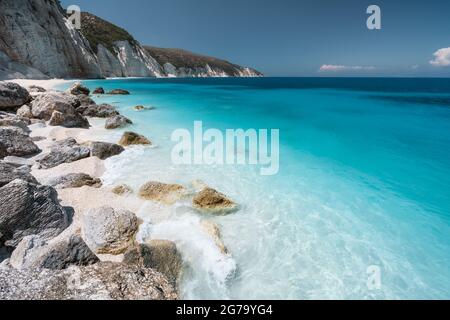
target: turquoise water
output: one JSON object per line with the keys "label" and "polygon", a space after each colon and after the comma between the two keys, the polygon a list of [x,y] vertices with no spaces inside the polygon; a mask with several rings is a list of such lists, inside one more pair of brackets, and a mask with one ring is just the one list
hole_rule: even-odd
{"label": "turquoise water", "polygon": [[[199,179],[227,194],[242,205],[241,210],[233,215],[214,217],[200,216],[185,204],[180,204],[159,214],[152,206],[141,209],[140,216],[148,217],[145,238],[170,238],[176,241],[190,267],[183,277],[182,291],[184,298],[287,299],[430,299],[450,298],[450,79],[265,79],[182,79],[162,80],[140,79],[93,81],[84,82],[92,89],[102,85],[105,89],[122,88],[131,91],[131,96],[105,96],[96,100],[115,105],[134,122],[132,129],[148,136],[157,146],[151,149],[135,148],[108,162],[109,170],[105,177],[106,183],[126,182],[136,188],[147,180],[186,183]],[[274,176],[260,176],[258,168],[251,166],[176,166],[171,163],[170,153],[174,144],[170,139],[172,131],[178,128],[192,129],[195,120],[202,120],[205,128],[232,129],[280,129],[280,172]],[[219,225],[232,257],[223,257],[199,231],[199,218],[211,219]],[[367,269],[374,265],[380,270],[381,286],[373,291],[367,285]],[[138,112],[131,110],[137,104],[157,107],[153,111]],[[109,135],[110,140],[118,139],[120,131]]]}

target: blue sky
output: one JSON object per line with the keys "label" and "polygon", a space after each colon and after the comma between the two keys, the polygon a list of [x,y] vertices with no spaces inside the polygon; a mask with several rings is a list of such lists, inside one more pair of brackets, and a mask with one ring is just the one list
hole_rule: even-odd
{"label": "blue sky", "polygon": [[[226,59],[235,63],[253,67],[271,76],[450,76],[450,1],[446,0],[294,0],[85,0],[62,0],[63,7],[76,3],[84,11],[88,11],[127,29],[140,43],[162,47],[181,48]],[[368,30],[366,8],[374,3],[381,8],[382,30]]]}

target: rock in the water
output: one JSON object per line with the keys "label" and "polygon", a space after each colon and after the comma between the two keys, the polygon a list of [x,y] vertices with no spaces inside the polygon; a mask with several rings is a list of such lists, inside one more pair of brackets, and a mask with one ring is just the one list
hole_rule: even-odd
{"label": "rock in the water", "polygon": [[37,180],[30,174],[30,169],[26,167],[18,167],[8,163],[0,161],[0,188],[11,182],[17,179],[19,179],[33,183],[38,184]]}
{"label": "rock in the water", "polygon": [[76,112],[76,108],[80,106],[80,102],[77,97],[66,93],[58,92],[49,92],[38,96],[31,104],[31,110],[34,117],[40,119],[47,121],[52,117],[54,111],[58,111],[64,113],[70,113],[72,114]]}
{"label": "rock in the water", "polygon": [[0,110],[13,110],[31,101],[31,97],[29,93],[26,89],[15,83],[7,82],[0,82]]}
{"label": "rock in the water", "polygon": [[47,239],[55,237],[68,227],[68,216],[66,211],[59,203],[57,196],[57,192],[51,187],[38,185],[22,180],[15,180],[0,188],[0,228],[0,247],[4,244],[9,247],[16,247],[25,236],[34,235],[40,235],[42,238]]}
{"label": "rock in the water", "polygon": [[18,109],[16,115],[17,113],[17,116],[30,119],[33,118],[33,113],[32,115],[31,109],[28,105],[24,105]]}
{"label": "rock in the water", "polygon": [[10,258],[9,264],[16,269],[34,269],[45,269],[60,270],[65,269],[72,265],[83,266],[94,264],[100,262],[99,258],[93,253],[78,234],[65,234],[65,233],[47,242],[39,237],[34,235],[26,237],[22,240],[12,254]]}
{"label": "rock in the water", "polygon": [[0,127],[0,159],[9,156],[29,156],[37,154],[41,151],[29,136],[21,129],[17,127]]}
{"label": "rock in the water", "polygon": [[86,108],[83,112],[83,115],[87,117],[107,118],[115,116],[119,114],[115,107],[112,106],[108,104],[102,104],[98,105],[91,105]]}
{"label": "rock in the water", "polygon": [[50,152],[43,157],[36,161],[45,169],[47,169],[55,167],[63,163],[69,163],[83,159],[89,157],[91,152],[89,147],[79,145],[74,138],[69,138],[64,140],[57,142],[52,146]]}
{"label": "rock in the water", "polygon": [[118,115],[111,117],[106,120],[105,128],[108,129],[115,129],[125,127],[133,123],[132,122],[130,119],[129,119],[121,115]]}
{"label": "rock in the water", "polygon": [[121,154],[121,153],[126,150],[121,146],[116,144],[103,142],[89,142],[85,144],[90,148],[91,153],[89,154],[93,157],[97,157],[101,159],[101,160],[105,160],[108,158]]}
{"label": "rock in the water", "polygon": [[136,111],[154,110],[156,108],[154,107],[148,107],[141,105],[137,105],[139,106],[135,106],[133,109]]}
{"label": "rock in the water", "polygon": [[124,210],[117,210],[107,207],[102,207],[95,209],[91,209],[86,212],[82,219],[82,232],[84,240],[94,253],[99,254],[105,254],[118,255],[123,253],[134,243],[140,222],[134,213]]}
{"label": "rock in the water", "polygon": [[34,93],[43,93],[47,91],[47,90],[39,86],[33,85],[32,85],[28,87],[29,91],[29,92]]}
{"label": "rock in the water", "polygon": [[152,240],[140,245],[136,248],[132,248],[128,251],[126,253],[124,257],[124,263],[143,265],[144,267],[153,269],[161,273],[167,277],[171,283],[175,285],[178,283],[181,276],[183,264],[182,256],[179,252],[175,243],[171,241],[163,240]]}
{"label": "rock in the water", "polygon": [[205,188],[194,197],[193,202],[193,206],[197,209],[203,211],[212,213],[223,214],[230,213],[238,209],[238,205],[226,196],[223,194],[211,188]]}
{"label": "rock in the water", "polygon": [[130,93],[129,91],[121,89],[115,89],[109,92],[108,93],[108,94],[113,95],[129,95]]}
{"label": "rock in the water", "polygon": [[97,88],[91,93],[94,94],[105,94],[105,90],[101,87]]}
{"label": "rock in the water", "polygon": [[157,182],[148,182],[141,187],[139,191],[139,195],[142,199],[155,201],[160,202],[167,204],[173,204],[181,199],[187,195],[187,191],[182,185],[174,184],[168,184]]}
{"label": "rock in the water", "polygon": [[207,234],[211,236],[217,246],[222,254],[228,255],[230,253],[229,252],[223,241],[221,237],[220,229],[219,229],[218,225],[213,222],[205,220],[204,219],[201,223],[201,227]]}
{"label": "rock in the water", "polygon": [[133,192],[132,188],[125,184],[121,184],[123,185],[120,185],[113,187],[112,192],[113,193],[117,195],[122,195],[129,194],[133,193]]}
{"label": "rock in the water", "polygon": [[69,93],[73,95],[87,95],[87,97],[90,93],[90,90],[86,87],[81,84],[82,83],[76,82],[78,83],[73,84],[68,90]]}
{"label": "rock in the water", "polygon": [[95,188],[100,188],[102,185],[101,179],[95,178],[83,173],[73,173],[51,179],[47,184],[57,189],[80,188],[84,186],[87,186]]}
{"label": "rock in the water", "polygon": [[151,145],[151,141],[149,140],[145,137],[136,133],[132,132],[125,132],[119,142],[119,144],[123,146],[138,145]]}
{"label": "rock in the water", "polygon": [[31,271],[27,270],[17,270],[11,267],[0,268],[0,300],[176,300],[178,297],[175,289],[162,274],[150,269],[135,265],[108,263],[99,263],[93,265],[81,267],[75,266],[62,270],[47,270],[49,269]]}

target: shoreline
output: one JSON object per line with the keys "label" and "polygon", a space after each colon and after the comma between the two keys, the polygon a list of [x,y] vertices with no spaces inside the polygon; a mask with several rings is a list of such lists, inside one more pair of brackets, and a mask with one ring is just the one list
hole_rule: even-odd
{"label": "shoreline", "polygon": [[[138,195],[136,190],[123,194],[114,194],[114,188],[120,186],[103,185],[96,187],[86,185],[79,187],[59,188],[55,186],[60,204],[65,207],[71,207],[73,212],[70,225],[59,237],[63,234],[79,233],[83,226],[83,221],[85,214],[94,208],[109,207],[118,210],[133,212],[140,220],[140,225],[134,243],[139,246],[145,245],[150,241],[168,241],[176,245],[176,239],[154,239],[149,234],[153,221],[166,222],[172,219],[168,213],[181,200],[184,206],[187,200],[191,201],[199,192],[209,187],[200,183],[200,189],[196,190],[199,186],[188,186],[166,185],[171,188],[181,188],[181,193],[166,190],[154,198],[146,199]],[[48,155],[57,142],[73,137],[80,146],[96,141],[100,143],[111,144],[111,133],[115,131],[104,128],[107,118],[86,117],[89,122],[89,128],[68,128],[60,126],[51,126],[48,121],[37,121],[29,126],[29,135],[42,152],[27,159],[36,165],[44,155]],[[73,174],[85,174],[101,182],[108,169],[104,161],[94,155],[80,160],[62,163],[51,168],[43,168],[35,165],[31,166],[31,174],[41,185],[49,185],[52,179]],[[210,246],[204,249],[219,261],[230,261],[232,269],[233,267],[232,258],[221,238],[219,226],[199,214],[195,220],[197,236],[204,241],[208,241]],[[66,83],[76,83],[76,80],[63,80],[59,79],[43,80],[24,80],[20,79],[10,81],[26,87],[37,86],[44,88],[47,92],[30,92],[34,98],[54,92],[59,93],[58,87]],[[101,262],[121,263],[125,261],[124,251],[118,254],[96,253]],[[178,253],[183,259],[183,269],[190,268],[189,263],[190,259],[182,249],[178,248]],[[162,267],[163,271],[168,269],[172,272],[183,272],[177,267],[169,266]],[[180,287],[184,278],[181,274],[176,280]],[[177,286],[179,296],[182,296],[182,288]]]}

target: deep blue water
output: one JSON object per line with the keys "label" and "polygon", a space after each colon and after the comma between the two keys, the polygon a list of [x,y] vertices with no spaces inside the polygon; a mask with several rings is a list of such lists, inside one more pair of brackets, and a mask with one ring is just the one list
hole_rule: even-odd
{"label": "deep blue water", "polygon": [[[212,219],[221,226],[224,239],[232,254],[237,269],[232,273],[228,265],[215,265],[216,259],[205,253],[189,234],[183,235],[196,213],[176,211],[177,222],[153,226],[154,237],[175,237],[187,261],[203,272],[193,271],[184,278],[183,292],[186,298],[338,298],[374,299],[394,298],[450,298],[450,79],[294,78],[258,78],[254,79],[137,79],[90,81],[85,82],[91,89],[102,85],[105,89],[122,88],[131,91],[131,96],[104,96],[96,99],[118,106],[122,113],[134,120],[133,129],[149,136],[159,147],[138,155],[146,160],[137,161],[130,152],[117,160],[124,172],[111,178],[115,182],[124,180],[135,187],[151,178],[183,183],[200,179],[228,194],[244,206],[237,214]],[[277,176],[261,177],[253,166],[173,166],[170,160],[171,143],[170,134],[177,128],[192,128],[195,120],[202,120],[205,127],[223,130],[231,128],[280,129],[280,172]],[[367,288],[367,268],[377,266],[381,271],[381,287],[377,291]],[[139,104],[155,106],[155,110],[137,113],[131,107]]]}

